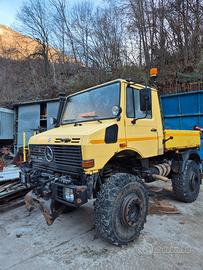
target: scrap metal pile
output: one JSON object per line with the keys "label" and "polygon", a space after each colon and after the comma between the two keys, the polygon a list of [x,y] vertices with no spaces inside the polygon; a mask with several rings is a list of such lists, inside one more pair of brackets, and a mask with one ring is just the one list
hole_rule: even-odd
{"label": "scrap metal pile", "polygon": [[20,167],[16,166],[17,162],[15,157],[8,147],[3,146],[1,149],[0,154],[0,205],[1,205],[11,200],[20,196],[22,196],[27,192],[27,188],[23,185],[20,183],[19,179],[20,171]]}

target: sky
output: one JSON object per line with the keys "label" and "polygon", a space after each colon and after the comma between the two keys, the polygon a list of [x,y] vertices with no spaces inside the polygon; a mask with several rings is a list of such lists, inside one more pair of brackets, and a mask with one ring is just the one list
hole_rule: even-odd
{"label": "sky", "polygon": [[[15,19],[18,11],[22,5],[25,0],[0,0],[0,24],[3,24],[11,27],[15,25]],[[95,0],[92,2],[99,4],[103,1],[100,0]],[[68,1],[73,3],[77,1],[79,2],[79,0],[68,0]]]}
{"label": "sky", "polygon": [[15,21],[15,18],[18,11],[24,1],[25,0],[0,0],[0,24],[4,24],[5,25],[10,26],[14,25]]}

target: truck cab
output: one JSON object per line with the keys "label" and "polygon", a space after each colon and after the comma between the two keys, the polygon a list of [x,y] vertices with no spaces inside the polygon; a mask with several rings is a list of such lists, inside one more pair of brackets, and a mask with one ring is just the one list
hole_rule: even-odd
{"label": "truck cab", "polygon": [[90,160],[94,160],[94,166],[87,168],[83,168],[88,172],[92,173],[97,172],[103,168],[108,161],[117,153],[124,151],[132,151],[142,158],[152,157],[163,154],[164,150],[163,139],[163,129],[157,90],[137,84],[133,84],[123,80],[116,80],[88,90],[69,96],[66,101],[63,111],[60,118],[60,126],[51,130],[32,137],[29,142],[31,153],[31,158],[35,158],[35,155],[32,155],[32,148],[38,145],[68,146],[81,146],[83,161]]}
{"label": "truck cab", "polygon": [[[190,202],[194,201],[198,196],[200,183],[200,160],[198,150],[200,143],[200,131],[182,131],[164,130],[163,125],[158,93],[155,88],[120,79],[118,79],[77,93],[66,98],[63,108],[57,118],[57,126],[53,129],[31,137],[29,144],[29,153],[30,157],[29,166],[25,168],[21,175],[21,181],[34,189],[25,196],[26,208],[31,209],[34,203],[40,205],[47,223],[51,225],[61,210],[65,207],[71,210],[75,209],[86,203],[90,199],[95,198],[95,226],[101,236],[112,243],[120,245],[125,244],[133,240],[139,235],[146,219],[148,204],[148,199],[145,183],[158,180],[167,181],[172,180],[174,192],[179,200]],[[188,175],[183,175],[186,168]]]}

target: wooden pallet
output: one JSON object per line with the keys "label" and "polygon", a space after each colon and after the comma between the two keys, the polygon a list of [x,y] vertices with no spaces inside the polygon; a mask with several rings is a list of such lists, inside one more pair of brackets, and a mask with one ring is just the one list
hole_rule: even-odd
{"label": "wooden pallet", "polygon": [[19,180],[14,180],[12,181],[7,181],[3,183],[0,184],[0,205],[5,204],[14,199],[17,198],[24,196],[29,190],[28,188],[21,184]]}

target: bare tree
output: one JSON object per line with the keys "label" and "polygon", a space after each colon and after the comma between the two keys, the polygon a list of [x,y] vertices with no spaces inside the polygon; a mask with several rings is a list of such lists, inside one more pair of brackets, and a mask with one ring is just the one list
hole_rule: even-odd
{"label": "bare tree", "polygon": [[33,57],[37,56],[41,56],[43,58],[44,62],[44,67],[45,75],[48,76],[49,72],[49,59],[50,37],[51,28],[50,23],[50,17],[49,4],[44,0],[29,0],[25,2],[24,3],[24,4],[17,16],[17,18],[20,23],[20,28],[23,33],[29,36],[38,42],[39,46],[36,48],[36,52],[32,55]]}
{"label": "bare tree", "polygon": [[76,45],[77,49],[77,53],[80,61],[82,64],[83,62],[86,67],[88,67],[90,63],[90,42],[93,32],[93,23],[92,25],[93,19],[93,7],[92,3],[88,1],[84,1],[79,4],[75,4],[72,9],[71,16],[71,26],[73,30],[74,36],[74,41]]}
{"label": "bare tree", "polygon": [[[32,89],[33,97],[37,95],[43,97],[50,94],[52,84],[65,88],[69,88],[73,92],[78,89],[87,87],[100,82],[121,76],[143,79],[151,66],[155,65],[161,70],[163,81],[171,83],[176,80],[176,73],[188,70],[202,72],[203,24],[203,0],[105,0],[105,6],[97,7],[87,0],[81,1],[72,6],[68,0],[27,0],[23,5],[18,15],[18,20],[22,34],[29,36],[37,42],[36,50],[25,56],[24,62],[10,60],[16,48],[3,49],[0,70],[1,89],[8,100],[12,95],[13,85],[18,85],[16,91],[18,98],[29,97],[28,88]],[[17,49],[21,50],[20,43]],[[22,69],[21,74],[18,67]]]}
{"label": "bare tree", "polygon": [[55,36],[56,37],[58,36],[60,41],[62,42],[62,53],[65,55],[66,52],[71,53],[73,56],[74,62],[77,63],[77,52],[75,46],[74,40],[74,36],[72,31],[71,24],[69,16],[69,11],[66,0],[51,0],[52,7],[53,7],[55,11],[54,14],[52,22],[58,32]]}
{"label": "bare tree", "polygon": [[105,9],[97,9],[94,15],[93,26],[93,34],[91,35],[91,39],[90,46],[91,52],[90,52],[93,63],[102,68],[106,69],[107,71],[114,72],[118,69],[121,68],[123,60],[125,56],[124,38],[125,33],[124,32],[124,28],[122,19],[119,15],[117,10],[113,8]]}

